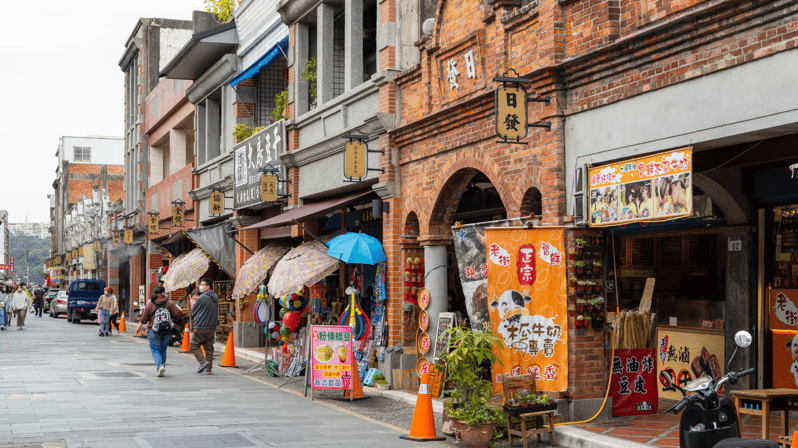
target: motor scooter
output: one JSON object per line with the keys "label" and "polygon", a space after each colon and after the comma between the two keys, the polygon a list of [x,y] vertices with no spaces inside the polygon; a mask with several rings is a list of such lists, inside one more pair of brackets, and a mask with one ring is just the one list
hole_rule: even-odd
{"label": "motor scooter", "polygon": [[735,334],[736,347],[727,364],[727,373],[716,381],[710,376],[703,376],[688,383],[683,389],[675,383],[671,374],[665,370],[660,375],[667,385],[666,390],[679,390],[683,395],[682,399],[663,413],[672,412],[676,414],[683,410],[680,420],[680,448],[778,448],[779,444],[770,440],[740,438],[740,427],[738,415],[733,400],[718,393],[725,383],[736,384],[740,378],[754,373],[755,369],[751,368],[737,372],[731,371],[731,364],[739,349],[749,347],[752,342],[752,335],[745,331],[740,331]]}

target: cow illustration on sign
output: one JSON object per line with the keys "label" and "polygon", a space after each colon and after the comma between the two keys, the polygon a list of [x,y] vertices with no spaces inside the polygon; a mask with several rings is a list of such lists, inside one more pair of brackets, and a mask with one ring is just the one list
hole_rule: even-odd
{"label": "cow illustration on sign", "polygon": [[540,315],[530,315],[526,305],[532,301],[532,297],[524,293],[514,290],[508,290],[498,297],[494,296],[494,301],[490,304],[493,310],[498,310],[501,321],[497,328],[497,332],[503,339],[505,346],[536,357],[540,353],[547,357],[551,357],[554,353],[554,345],[560,338],[562,328],[551,319]]}

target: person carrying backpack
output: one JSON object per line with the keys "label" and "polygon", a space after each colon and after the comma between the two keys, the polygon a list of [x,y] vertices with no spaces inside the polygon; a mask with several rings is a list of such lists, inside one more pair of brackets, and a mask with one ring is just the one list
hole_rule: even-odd
{"label": "person carrying backpack", "polygon": [[149,337],[149,343],[153,358],[156,365],[156,372],[158,377],[164,376],[168,344],[171,338],[172,325],[174,320],[182,319],[183,315],[182,310],[174,304],[166,297],[164,286],[156,286],[150,302],[145,306],[138,325],[137,331],[138,333],[143,325],[147,325]]}
{"label": "person carrying backpack", "polygon": [[44,302],[45,293],[41,286],[37,285],[33,291],[33,301],[32,301],[34,309],[34,316],[42,317]]}

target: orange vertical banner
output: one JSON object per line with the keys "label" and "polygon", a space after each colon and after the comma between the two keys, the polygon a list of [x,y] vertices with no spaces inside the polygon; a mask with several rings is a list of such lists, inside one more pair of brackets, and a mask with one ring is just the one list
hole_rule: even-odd
{"label": "orange vertical banner", "polygon": [[494,351],[501,363],[494,363],[492,370],[494,393],[501,393],[501,375],[536,374],[537,389],[544,391],[563,391],[567,389],[568,381],[567,298],[564,240],[564,228],[537,228],[531,229],[510,227],[506,228],[489,228],[485,230],[488,263],[488,299],[492,332],[504,342],[504,348],[495,347]]}

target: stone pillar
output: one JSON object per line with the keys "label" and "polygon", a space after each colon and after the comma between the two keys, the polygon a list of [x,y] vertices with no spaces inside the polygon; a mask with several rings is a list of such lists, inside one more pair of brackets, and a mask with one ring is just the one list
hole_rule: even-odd
{"label": "stone pillar", "polygon": [[[757,334],[752,330],[757,326],[750,318],[750,310],[756,302],[756,298],[752,297],[751,268],[752,252],[756,251],[756,245],[749,234],[746,227],[726,227],[722,235],[727,238],[734,237],[741,238],[741,251],[728,251],[725,242],[721,250],[726,253],[725,281],[726,285],[725,310],[725,357],[723,365],[727,364],[736,346],[733,336],[737,331],[743,330],[751,332],[755,341],[759,338],[764,336],[762,330]],[[747,369],[755,365],[752,354],[755,346],[739,350],[732,366],[733,370]],[[752,375],[741,379],[737,385],[729,385],[729,389],[750,389],[756,386],[756,376]]]}
{"label": "stone pillar", "polygon": [[345,2],[345,28],[344,32],[345,40],[345,47],[344,51],[345,61],[345,92],[363,83],[363,0],[349,0]]}
{"label": "stone pillar", "polygon": [[170,160],[170,169],[168,174],[164,172],[164,178],[168,177],[169,174],[174,173],[191,163],[190,162],[187,157],[186,144],[186,131],[182,129],[170,129],[169,132]]}
{"label": "stone pillar", "polygon": [[208,161],[220,155],[221,145],[221,119],[220,121],[221,113],[220,101],[213,99],[206,99],[204,102],[206,106],[205,111],[205,155]]}
{"label": "stone pillar", "polygon": [[439,314],[448,310],[447,256],[447,245],[429,245],[424,247],[425,267],[425,285],[430,295],[430,303],[426,311],[428,312],[430,320],[428,331],[433,348],[436,342],[437,326]]}
{"label": "stone pillar", "polygon": [[295,108],[295,119],[309,110],[308,98],[308,83],[299,76],[306,70],[306,63],[309,58],[309,28],[307,24],[299,23],[294,24],[296,36],[294,50],[295,58],[293,82],[289,87],[289,103],[293,101]]}
{"label": "stone pillar", "polygon": [[316,100],[318,105],[324,104],[332,99],[334,94],[333,83],[334,70],[333,57],[334,27],[334,10],[332,4],[322,3],[317,7],[317,55],[316,59],[317,65],[317,96]]}

